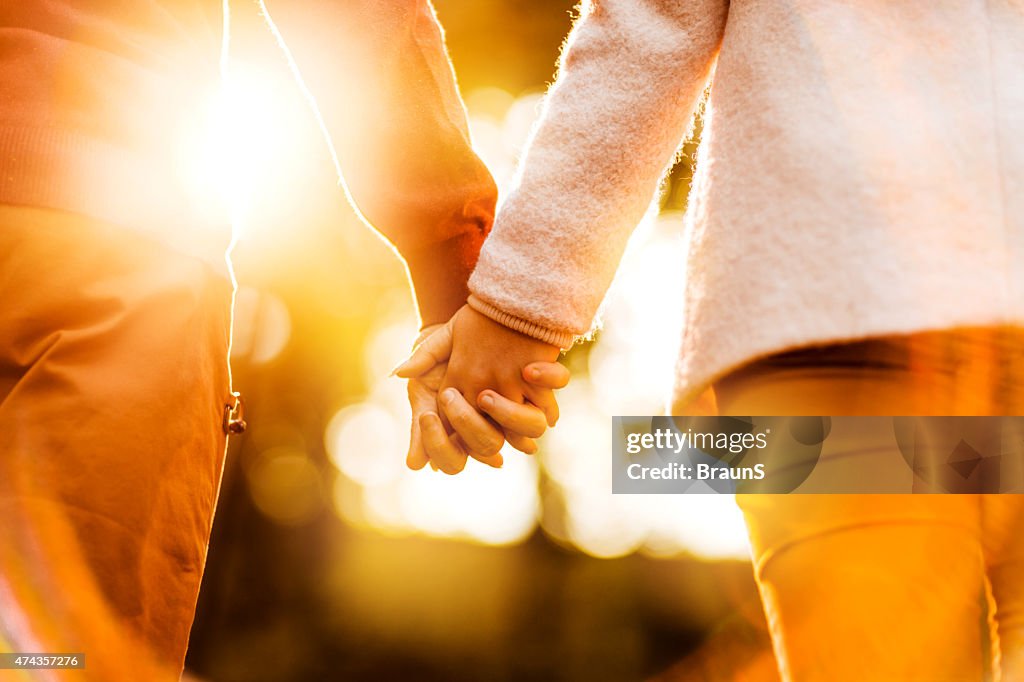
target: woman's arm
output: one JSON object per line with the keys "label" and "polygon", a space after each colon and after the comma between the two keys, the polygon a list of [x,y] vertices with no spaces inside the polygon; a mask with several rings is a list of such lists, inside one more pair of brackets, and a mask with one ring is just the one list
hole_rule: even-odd
{"label": "woman's arm", "polygon": [[565,45],[556,82],[547,95],[540,120],[521,165],[517,186],[502,206],[470,282],[470,306],[502,324],[552,344],[567,348],[575,337],[587,333],[616,270],[630,234],[643,217],[689,126],[713,67],[725,28],[728,0],[592,0],[583,4],[580,16]]}
{"label": "woman's arm", "polygon": [[428,0],[264,0],[265,8],[317,105],[350,196],[366,220],[397,248],[408,266],[423,326],[447,321],[467,299],[466,283],[493,219],[497,190],[488,170],[472,150],[465,112],[446,51],[441,30]]}

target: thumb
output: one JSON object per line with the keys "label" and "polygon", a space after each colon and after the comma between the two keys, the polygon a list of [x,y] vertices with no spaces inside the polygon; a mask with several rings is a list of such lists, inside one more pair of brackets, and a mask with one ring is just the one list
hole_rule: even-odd
{"label": "thumb", "polygon": [[452,350],[452,332],[450,323],[443,326],[425,339],[415,348],[409,358],[392,370],[391,375],[407,379],[421,376],[436,366],[447,362]]}

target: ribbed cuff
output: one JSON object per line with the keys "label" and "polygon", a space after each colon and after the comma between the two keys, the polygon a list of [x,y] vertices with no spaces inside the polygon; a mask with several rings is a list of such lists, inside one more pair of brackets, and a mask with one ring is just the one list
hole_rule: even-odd
{"label": "ribbed cuff", "polygon": [[467,301],[468,305],[478,312],[507,327],[530,337],[566,350],[572,346],[576,337],[570,332],[557,331],[507,313],[475,296],[470,294]]}

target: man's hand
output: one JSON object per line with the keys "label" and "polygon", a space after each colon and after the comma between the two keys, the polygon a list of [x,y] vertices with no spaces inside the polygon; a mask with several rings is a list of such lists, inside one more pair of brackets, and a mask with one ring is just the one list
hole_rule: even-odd
{"label": "man's hand", "polygon": [[[476,409],[454,388],[439,394],[452,349],[453,318],[448,324],[425,329],[412,356],[395,370],[396,375],[409,379],[409,396],[413,414],[412,431],[407,463],[412,469],[420,469],[428,463],[450,474],[458,473],[464,467],[467,457],[471,456],[488,465],[499,467],[503,463],[499,451],[506,438],[513,447],[528,454],[536,452],[535,438],[556,422],[558,413],[552,390],[564,387],[569,381],[568,371],[557,362],[536,362],[523,367],[520,377],[533,395],[547,405],[546,413],[534,406],[510,400],[492,389],[479,393]],[[450,433],[440,415],[447,415]]]}

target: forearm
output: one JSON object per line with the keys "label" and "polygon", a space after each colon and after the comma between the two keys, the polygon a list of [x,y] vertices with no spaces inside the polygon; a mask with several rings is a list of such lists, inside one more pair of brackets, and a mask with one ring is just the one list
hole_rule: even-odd
{"label": "forearm", "polygon": [[265,0],[266,8],[291,54],[316,105],[335,152],[346,187],[363,217],[397,248],[409,267],[424,325],[444,321],[466,301],[466,282],[493,219],[496,189],[489,173],[471,148],[466,117],[444,47],[442,35],[428,0]]}
{"label": "forearm", "polygon": [[[474,308],[505,324],[559,345],[588,331],[615,272],[631,232],[642,219],[691,122],[714,63],[723,33],[727,8],[726,0],[709,0],[682,3],[671,0],[604,0],[585,10],[567,41],[556,82],[546,97],[541,120],[522,163],[517,186],[502,207],[470,283]],[[500,311],[506,319],[501,320],[488,308]]]}

